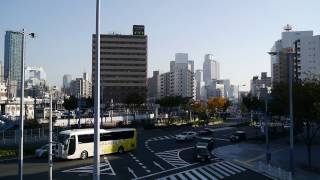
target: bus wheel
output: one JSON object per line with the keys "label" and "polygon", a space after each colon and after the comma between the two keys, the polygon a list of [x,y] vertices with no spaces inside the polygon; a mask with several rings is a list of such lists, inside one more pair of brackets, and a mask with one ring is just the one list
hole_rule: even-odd
{"label": "bus wheel", "polygon": [[124,149],[121,145],[118,150],[118,153],[122,154],[123,152],[124,154]]}
{"label": "bus wheel", "polygon": [[82,151],[80,157],[80,159],[84,160],[85,159],[88,157],[88,152],[86,151]]}

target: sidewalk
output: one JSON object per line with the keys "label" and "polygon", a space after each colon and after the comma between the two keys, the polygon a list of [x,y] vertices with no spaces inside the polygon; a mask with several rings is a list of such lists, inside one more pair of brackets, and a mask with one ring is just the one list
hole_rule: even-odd
{"label": "sidewalk", "polygon": [[[217,157],[221,158],[238,163],[247,167],[255,171],[260,173],[265,174],[275,179],[289,179],[289,145],[270,144],[271,160],[271,166],[266,165],[265,148],[265,144],[253,144],[245,142],[247,143],[242,143],[220,147],[213,150],[213,152]],[[305,180],[311,180],[320,179],[320,157],[318,153],[320,152],[320,145],[314,145],[312,149],[312,163],[313,167],[316,167],[318,171],[311,172],[303,169],[307,164],[307,158],[306,147],[302,144],[295,145],[294,151],[295,173],[292,179]]]}

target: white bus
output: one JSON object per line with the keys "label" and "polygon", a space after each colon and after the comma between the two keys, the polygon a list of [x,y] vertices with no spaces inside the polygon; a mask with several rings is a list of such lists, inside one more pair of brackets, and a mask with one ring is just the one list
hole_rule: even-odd
{"label": "white bus", "polygon": [[[88,129],[77,129],[62,131],[59,133],[58,140],[58,145],[56,153],[56,157],[64,159],[85,159],[94,155],[94,128]],[[121,153],[135,149],[137,145],[137,136],[136,129],[132,128],[116,128],[112,129],[100,129],[100,155],[114,153],[116,152]]]}

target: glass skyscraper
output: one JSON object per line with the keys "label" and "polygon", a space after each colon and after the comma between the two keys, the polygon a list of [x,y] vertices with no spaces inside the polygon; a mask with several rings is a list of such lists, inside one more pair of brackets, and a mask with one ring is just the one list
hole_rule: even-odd
{"label": "glass skyscraper", "polygon": [[5,42],[4,63],[4,78],[9,80],[10,82],[13,81],[17,82],[19,85],[19,83],[21,79],[21,70],[22,50],[22,44],[23,36],[21,33],[10,31],[6,31],[5,38]]}

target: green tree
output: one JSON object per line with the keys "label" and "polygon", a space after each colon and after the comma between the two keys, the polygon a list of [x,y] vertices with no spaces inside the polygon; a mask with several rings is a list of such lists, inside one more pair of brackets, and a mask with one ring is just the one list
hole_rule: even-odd
{"label": "green tree", "polygon": [[70,115],[71,110],[75,110],[78,106],[78,99],[74,96],[70,96],[69,98],[65,98],[64,101],[63,105],[66,110],[68,110],[68,127],[70,127]]}
{"label": "green tree", "polygon": [[[320,129],[320,83],[317,79],[312,79],[301,82],[295,82],[293,88],[293,101],[294,123],[295,131],[302,132],[301,135],[302,139],[303,139],[307,149],[308,166],[311,167],[311,151],[314,140],[316,136]],[[274,115],[289,115],[288,109],[289,105],[288,100],[288,84],[278,84],[273,87],[272,93],[272,99],[271,104],[273,108],[270,112]]]}

